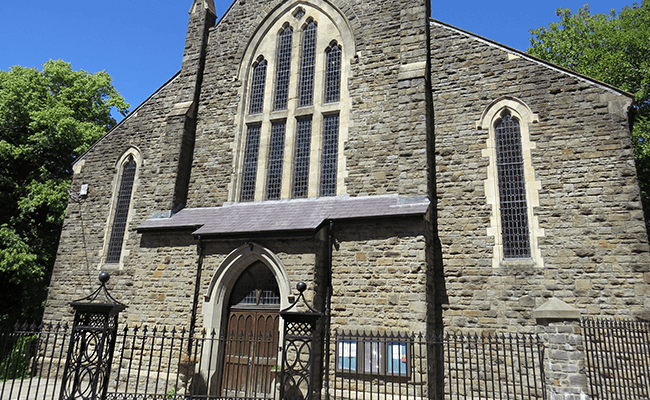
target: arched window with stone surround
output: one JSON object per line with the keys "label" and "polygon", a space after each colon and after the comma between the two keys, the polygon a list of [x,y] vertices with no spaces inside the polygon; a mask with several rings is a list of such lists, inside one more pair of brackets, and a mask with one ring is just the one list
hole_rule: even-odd
{"label": "arched window with stone surround", "polygon": [[117,196],[112,224],[110,239],[108,245],[108,251],[106,257],[106,263],[119,263],[121,256],[130,207],[137,165],[133,155],[129,155],[122,166],[119,190]]}
{"label": "arched window with stone surround", "polygon": [[482,152],[483,157],[488,157],[487,175],[484,184],[486,198],[492,209],[487,235],[494,238],[492,265],[496,268],[506,265],[521,264],[542,267],[544,263],[539,245],[539,238],[544,236],[544,229],[540,227],[539,221],[534,209],[539,206],[539,192],[542,182],[535,180],[535,171],[532,160],[532,152],[536,147],[536,143],[531,140],[530,129],[539,119],[523,101],[512,97],[503,97],[495,101],[486,108],[477,125],[478,129],[487,129],[486,147]]}
{"label": "arched window with stone surround", "polygon": [[523,157],[522,151],[520,125],[518,120],[512,117],[510,111],[504,110],[494,126],[496,145],[499,197],[503,246],[503,253],[505,259],[530,257],[530,243]]}
{"label": "arched window with stone surround", "polygon": [[[347,139],[351,101],[346,84],[350,71],[349,61],[354,55],[354,39],[348,22],[340,11],[324,3],[317,7],[304,2],[294,1],[284,3],[271,13],[259,26],[244,54],[239,75],[243,84],[242,100],[237,117],[241,128],[236,137],[232,190],[228,192],[230,201],[256,201],[340,195],[344,193],[345,157],[342,153],[343,144]],[[273,79],[264,79],[264,72],[272,71]]]}

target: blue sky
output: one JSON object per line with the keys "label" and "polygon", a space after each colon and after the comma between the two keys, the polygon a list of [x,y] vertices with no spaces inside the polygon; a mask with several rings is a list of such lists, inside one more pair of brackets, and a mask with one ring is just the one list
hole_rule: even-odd
{"label": "blue sky", "polygon": [[[94,72],[105,70],[113,77],[113,84],[131,105],[132,110],[180,69],[191,0],[113,0],[109,2],[66,0],[62,2],[39,0],[24,2],[4,0],[0,4],[0,70],[8,70],[11,66],[38,67],[50,59],[61,59],[72,64],[73,68]],[[569,8],[575,12],[586,0],[550,0],[532,1],[510,0],[468,0],[460,2],[432,0],[432,17],[458,27],[523,51],[528,47],[530,35],[528,31],[558,20],[554,12],[558,7]],[[618,11],[625,5],[632,5],[632,1],[610,0],[594,0],[588,2],[592,13],[603,13],[613,8]],[[215,0],[216,11],[220,18],[230,5],[230,1]]]}

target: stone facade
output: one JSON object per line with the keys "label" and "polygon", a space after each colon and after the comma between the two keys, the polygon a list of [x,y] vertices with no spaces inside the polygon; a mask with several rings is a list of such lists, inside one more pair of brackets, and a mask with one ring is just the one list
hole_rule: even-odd
{"label": "stone facade", "polygon": [[[437,333],[441,331],[543,333],[573,340],[562,324],[539,327],[532,311],[552,299],[562,300],[587,316],[604,315],[648,319],[650,304],[650,259],[628,125],[629,94],[428,18],[430,2],[421,0],[396,1],[326,0],[297,1],[237,0],[217,23],[212,0],[193,1],[182,69],[79,159],[74,167],[73,191],[88,183],[88,195],[68,207],[44,318],[49,321],[70,320],[69,302],[89,294],[99,271],[111,273],[110,292],[129,308],[120,317],[129,325],[187,326],[223,330],[234,303],[234,287],[248,266],[260,260],[276,278],[274,312],[289,306],[295,297],[296,282],[308,282],[307,301],[330,317],[331,329]],[[495,162],[495,126],[505,111],[520,122],[531,257],[504,258]],[[263,41],[280,18],[293,33],[288,109],[267,108],[258,116],[248,111],[252,88],[251,68],[262,58],[275,65],[276,50]],[[342,47],[340,99],[332,104],[317,100],[311,107],[297,107],[302,30],[311,14],[319,28],[337,40],[316,43],[316,76],[325,80],[325,52],[336,44]],[[256,176],[265,176],[268,162],[270,127],[279,121],[287,125],[282,199],[239,204],[250,126],[262,127]],[[119,264],[105,262],[115,218],[125,156],[133,156],[137,166]],[[290,189],[297,145],[293,127],[305,117],[313,122],[308,198],[292,199]],[[326,138],[321,124],[328,115],[338,115],[338,138],[335,147],[336,197],[318,197]],[[302,211],[300,216],[272,212],[287,204]],[[268,70],[266,88],[276,90],[276,70]],[[265,182],[256,181],[256,199],[264,197]],[[571,386],[570,378],[558,377],[560,385]],[[234,224],[239,218],[248,218],[252,224]],[[556,393],[580,393],[573,388]],[[316,80],[314,88],[328,85]]]}
{"label": "stone facade", "polygon": [[[439,210],[438,227],[443,250],[446,290],[445,325],[450,327],[495,328],[519,330],[534,323],[529,313],[550,298],[558,298],[582,310],[584,316],[642,316],[648,305],[646,276],[648,269],[647,239],[633,159],[626,112],[632,98],[614,89],[541,62],[514,51],[437,22],[431,24],[433,81],[435,115]],[[488,178],[488,159],[484,156],[489,130],[476,128],[483,113],[494,101],[506,97],[517,98],[533,110],[539,120],[529,125],[531,141],[537,145],[531,151],[536,180],[540,182],[539,204],[533,211],[544,231],[537,243],[543,259],[543,267],[531,265],[528,260],[507,261],[494,268],[491,261],[495,238],[488,234],[491,212],[484,183]]]}

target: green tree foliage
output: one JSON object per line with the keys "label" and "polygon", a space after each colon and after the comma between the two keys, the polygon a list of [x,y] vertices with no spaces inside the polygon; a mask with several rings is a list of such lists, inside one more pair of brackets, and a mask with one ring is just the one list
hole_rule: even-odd
{"label": "green tree foliage", "polygon": [[105,72],[92,73],[71,70],[71,65],[60,60],[46,62],[41,70],[16,66],[7,71],[0,71],[0,203],[2,207],[0,220],[0,325],[13,324],[16,319],[39,318],[46,295],[46,288],[55,258],[72,175],[71,164],[116,123],[109,113],[114,106],[122,115],[126,115],[129,106],[111,84],[111,77]]}
{"label": "green tree foliage", "polygon": [[574,71],[620,88],[634,94],[632,137],[637,168],[647,218],[650,218],[650,2],[644,0],[641,5],[635,2],[632,7],[626,6],[618,14],[614,9],[608,14],[591,14],[587,4],[574,14],[568,9],[558,9],[557,14],[561,22],[550,23],[548,27],[542,27],[531,31],[531,46],[528,50],[529,54],[562,66]]}

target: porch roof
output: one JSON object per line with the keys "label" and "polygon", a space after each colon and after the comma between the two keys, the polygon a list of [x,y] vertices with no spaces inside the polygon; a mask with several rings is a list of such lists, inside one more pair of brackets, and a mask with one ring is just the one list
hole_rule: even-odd
{"label": "porch roof", "polygon": [[397,195],[354,197],[344,196],[239,203],[227,203],[220,207],[198,208],[186,208],[168,217],[151,217],[136,228],[137,232],[161,230],[193,229],[194,235],[228,235],[249,233],[311,231],[318,229],[327,220],[334,220],[423,215],[427,210],[430,202],[427,196],[404,197]]}

